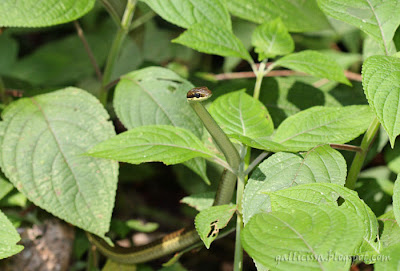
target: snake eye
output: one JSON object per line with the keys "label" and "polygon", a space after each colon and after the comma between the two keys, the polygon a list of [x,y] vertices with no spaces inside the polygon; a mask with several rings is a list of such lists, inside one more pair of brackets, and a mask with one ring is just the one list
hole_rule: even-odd
{"label": "snake eye", "polygon": [[198,98],[202,97],[201,96],[199,93],[195,93],[195,97]]}

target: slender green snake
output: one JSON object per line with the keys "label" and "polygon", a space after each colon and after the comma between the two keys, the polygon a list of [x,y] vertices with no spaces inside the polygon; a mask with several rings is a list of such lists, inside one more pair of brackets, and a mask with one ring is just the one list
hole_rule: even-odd
{"label": "slender green snake", "polygon": [[[143,246],[133,247],[132,248],[112,247],[102,239],[89,233],[87,235],[90,242],[95,245],[100,252],[109,258],[117,262],[131,264],[146,262],[184,249],[190,246],[195,245],[201,241],[198,234],[193,225],[192,227],[184,228],[169,234],[160,239]],[[234,172],[238,170],[240,159],[238,152],[226,135],[210,115],[201,102],[209,98],[213,93],[206,87],[198,87],[190,90],[187,94],[187,99],[193,109],[199,117],[213,138],[216,144],[224,155],[229,165]],[[232,171],[224,170],[214,201],[214,205],[221,205],[230,203],[234,192],[236,181],[236,176]]]}

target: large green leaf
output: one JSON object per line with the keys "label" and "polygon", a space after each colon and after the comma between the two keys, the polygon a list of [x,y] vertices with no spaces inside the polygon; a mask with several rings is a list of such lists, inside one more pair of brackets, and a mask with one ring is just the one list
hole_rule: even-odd
{"label": "large green leaf", "polygon": [[230,56],[239,57],[252,63],[252,58],[240,40],[234,35],[230,29],[222,27],[217,25],[209,24],[197,24],[192,26],[186,31],[177,38],[172,41],[186,46],[194,49],[200,52],[211,54],[214,54],[222,56]]}
{"label": "large green leaf", "polygon": [[227,2],[230,12],[234,15],[256,23],[261,23],[268,22],[278,17],[280,17],[284,23],[291,32],[300,32],[313,31],[325,29],[329,29],[330,27],[328,20],[319,8],[315,0],[300,1],[296,0],[282,0],[278,1],[274,0],[229,0]]}
{"label": "large green leaf", "polygon": [[[150,67],[132,72],[122,76],[116,88],[114,96],[114,107],[117,115],[126,128],[131,129],[141,126],[148,125],[171,125],[188,129],[200,139],[203,134],[203,124],[196,114],[189,105],[186,98],[186,92],[194,87],[191,83],[185,80],[170,70],[159,67]],[[200,158],[185,162],[186,166],[193,170],[204,179],[206,183],[209,183],[206,173],[206,165],[204,159]]]}
{"label": "large green leaf", "polygon": [[391,145],[393,147],[396,136],[400,134],[400,124],[398,120],[400,117],[400,59],[395,57],[383,56],[371,56],[364,62],[362,71],[363,77],[363,85],[365,94],[371,107],[377,116],[382,125],[388,134]]}
{"label": "large green leaf", "polygon": [[346,163],[342,155],[337,151],[327,146],[321,146],[299,156],[299,155],[288,153],[276,153],[270,157],[258,166],[251,176],[245,188],[243,199],[243,217],[245,224],[254,214],[265,211],[270,211],[270,200],[268,195],[264,193],[274,191],[301,184],[320,182],[327,183],[344,184],[346,176]]}
{"label": "large green leaf", "polygon": [[308,206],[308,208],[298,208],[294,207],[266,213],[258,214],[251,218],[241,234],[241,239],[245,250],[252,258],[261,263],[266,267],[272,270],[348,270],[351,263],[351,255],[362,239],[362,233],[363,225],[360,218],[354,216],[352,212],[346,209],[323,205],[321,206]]}
{"label": "large green leaf", "polygon": [[252,137],[261,137],[270,135],[274,130],[273,123],[267,109],[265,107],[261,102],[246,94],[245,90],[240,90],[238,91],[232,92],[219,97],[211,104],[209,111],[212,116],[222,128],[226,134],[234,134]]}
{"label": "large green leaf", "polygon": [[363,239],[361,244],[357,246],[354,252],[358,255],[374,255],[379,254],[380,247],[380,243],[375,241],[377,239],[378,231],[378,222],[372,210],[360,199],[355,191],[346,188],[340,185],[331,183],[309,183],[269,193],[272,211],[281,209],[282,208],[290,208],[294,207],[299,208],[306,208],[311,205],[316,206],[325,205],[338,206],[338,202],[343,201],[340,206],[353,212],[353,217],[358,217],[365,226],[359,228],[360,232],[363,227]]}
{"label": "large green leaf", "polygon": [[115,135],[114,129],[105,110],[96,98],[84,91],[76,88],[67,88],[51,93],[18,100],[7,107],[2,113],[0,151],[0,157],[1,167],[5,174],[18,190],[22,192],[33,203],[58,217],[83,229],[103,237],[108,230],[114,203],[118,172],[118,163],[102,159],[97,159],[82,155],[91,147]]}
{"label": "large green leaf", "polygon": [[345,143],[355,138],[361,134],[366,130],[373,119],[374,115],[368,106],[364,105],[349,106],[336,108],[334,107],[313,107],[296,114],[286,119],[278,128],[273,138],[274,141],[289,147],[296,148],[300,151],[309,149],[320,144],[327,143],[336,143],[340,144]]}
{"label": "large green leaf", "polygon": [[181,163],[193,158],[198,157],[210,158],[214,156],[197,137],[187,130],[182,128],[165,125],[151,125],[149,126],[142,126],[120,134],[105,141],[97,145],[88,152],[89,156],[111,159],[134,164],[138,164],[148,162],[160,161],[168,165],[173,164]]}
{"label": "large green leaf", "polygon": [[259,59],[260,61],[267,58],[273,58],[278,55],[285,55],[291,53],[294,49],[294,43],[286,27],[282,22],[280,18],[278,18],[272,21],[264,23],[256,28],[253,33],[252,38],[252,44],[255,48],[255,50],[259,55]]}
{"label": "large green leaf", "polygon": [[185,128],[189,130],[198,137],[201,138],[203,134],[203,126],[201,121],[189,105],[186,98],[186,93],[194,87],[191,83],[183,79],[171,70],[159,67],[150,67],[132,72],[122,76],[117,86],[115,91],[113,104],[118,117],[127,129],[132,129],[136,127],[150,125],[170,125]]}
{"label": "large green leaf", "polygon": [[16,230],[6,216],[0,211],[0,259],[3,259],[11,256],[15,254],[20,252],[23,248],[23,246],[15,244],[20,241],[20,237]]}
{"label": "large green leaf", "polygon": [[39,2],[34,0],[21,0],[17,1],[13,0],[3,0],[0,6],[0,27],[42,27],[65,23],[75,20],[81,17],[92,9],[95,2],[95,0],[48,0]]}
{"label": "large green leaf", "polygon": [[227,205],[213,206],[202,211],[197,215],[195,219],[195,223],[196,229],[201,239],[207,248],[208,249],[213,241],[217,238],[220,229],[222,229],[227,226],[228,222],[229,222],[236,211],[236,205],[229,204]]}
{"label": "large green leaf", "polygon": [[231,29],[231,19],[225,4],[225,0],[140,0],[147,4],[158,14],[166,20],[176,25],[187,28],[197,23],[219,25]]}
{"label": "large green leaf", "polygon": [[274,66],[282,66],[293,70],[307,73],[314,76],[324,78],[335,81],[350,85],[350,83],[343,73],[342,67],[338,64],[334,58],[316,51],[309,50],[305,50],[300,52],[291,54],[284,57],[275,62]]}
{"label": "large green leaf", "polygon": [[393,11],[400,9],[400,0],[394,0],[389,1],[379,0],[355,0],[351,1],[345,0],[317,0],[320,7],[325,13],[334,18],[353,25],[357,27],[372,37],[377,41],[384,44],[387,49],[387,45],[392,39],[396,30],[400,23],[400,17]]}

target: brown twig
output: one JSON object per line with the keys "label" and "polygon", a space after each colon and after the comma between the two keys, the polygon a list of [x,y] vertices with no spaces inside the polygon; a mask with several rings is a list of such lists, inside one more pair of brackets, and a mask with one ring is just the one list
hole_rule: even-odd
{"label": "brown twig", "polygon": [[96,60],[90,47],[86,39],[83,31],[78,21],[74,20],[74,25],[76,29],[78,35],[81,40],[88,55],[91,63],[95,70],[97,77],[100,82],[102,81],[102,74]]}
{"label": "brown twig", "polygon": [[[245,72],[241,72],[223,73],[214,75],[215,80],[221,81],[222,80],[238,79],[245,78],[255,78],[256,76],[253,71],[249,71]],[[306,75],[305,73],[293,71],[291,70],[274,70],[269,72],[266,76],[267,77],[276,77],[289,76],[302,75]],[[347,78],[354,81],[360,81],[362,80],[361,75],[350,71],[345,70],[344,73]]]}
{"label": "brown twig", "polygon": [[362,77],[361,74],[356,73],[346,70],[345,69],[344,73],[347,78],[354,81],[358,81],[360,82],[362,81]]}
{"label": "brown twig", "polygon": [[[255,78],[256,76],[253,71],[249,71],[247,72],[240,72],[226,73],[218,74],[214,75],[214,78],[219,81],[222,80],[236,79],[245,78]],[[301,75],[305,75],[305,73],[298,72],[290,70],[273,70],[266,75],[266,77],[273,77],[286,76]]]}

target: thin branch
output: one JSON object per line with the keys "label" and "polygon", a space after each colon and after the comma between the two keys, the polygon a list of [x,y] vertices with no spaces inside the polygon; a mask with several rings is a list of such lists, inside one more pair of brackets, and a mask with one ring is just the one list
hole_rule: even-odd
{"label": "thin branch", "polygon": [[150,11],[140,17],[136,19],[135,20],[131,25],[130,27],[130,31],[131,31],[136,28],[140,26],[150,20],[157,15],[156,14],[156,13],[152,11]]}
{"label": "thin branch", "polygon": [[362,81],[362,77],[361,74],[356,73],[346,70],[345,69],[344,73],[347,78],[354,81],[358,81],[360,82]]}
{"label": "thin branch", "polygon": [[358,146],[351,145],[345,144],[329,144],[330,146],[331,147],[335,149],[342,150],[350,151],[355,152],[360,152],[360,153],[362,152],[362,148]]}
{"label": "thin branch", "polygon": [[116,10],[112,5],[112,4],[105,0],[100,0],[104,7],[110,15],[114,21],[117,25],[119,27],[120,27],[120,23],[121,17]]}
{"label": "thin branch", "polygon": [[326,84],[329,83],[329,80],[324,78],[322,79],[321,79],[317,81],[312,84],[313,86],[313,87],[317,88],[321,87]]}
{"label": "thin branch", "polygon": [[253,160],[244,173],[244,176],[247,176],[261,161],[268,156],[269,152],[262,152],[260,155]]}
{"label": "thin branch", "polygon": [[74,22],[74,25],[76,29],[78,35],[81,40],[88,55],[91,63],[95,70],[97,77],[100,82],[102,81],[102,75],[99,67],[92,51],[86,39],[83,31],[78,21],[76,19]]}
{"label": "thin branch", "polygon": [[120,80],[120,78],[118,78],[114,80],[107,84],[104,88],[106,90],[108,90],[117,84],[118,84],[118,83]]}
{"label": "thin branch", "polygon": [[[225,80],[235,79],[248,78],[254,78],[256,77],[255,73],[251,71],[246,71],[248,72],[239,72],[225,73],[217,74],[213,75],[213,78],[218,81]],[[305,73],[293,71],[291,70],[273,70],[271,71],[264,76],[269,77],[283,77],[287,76],[306,75]],[[360,82],[362,81],[361,74],[359,74],[349,71],[345,70],[344,73],[347,78],[354,81],[358,81]],[[272,64],[268,63],[267,67]]]}

